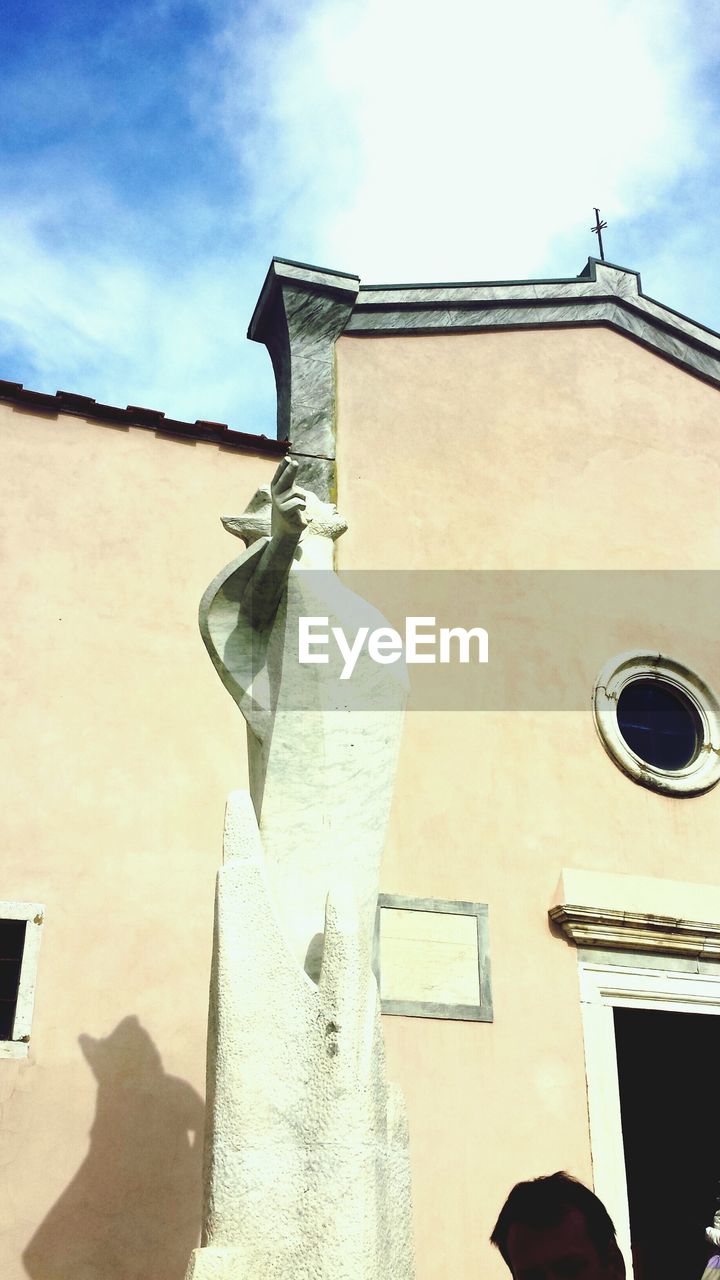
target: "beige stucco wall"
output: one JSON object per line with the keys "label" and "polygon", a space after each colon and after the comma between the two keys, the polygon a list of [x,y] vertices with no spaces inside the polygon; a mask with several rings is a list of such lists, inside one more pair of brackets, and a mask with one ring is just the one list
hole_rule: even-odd
{"label": "beige stucco wall", "polygon": [[[505,1267],[486,1241],[506,1192],[519,1179],[564,1168],[589,1181],[591,1172],[575,950],[548,927],[547,914],[562,866],[706,883],[715,882],[720,790],[689,800],[668,799],[633,784],[606,757],[593,727],[589,698],[599,669],[616,652],[647,644],[695,666],[717,689],[720,675],[714,638],[697,634],[693,614],[669,613],[650,635],[628,599],[611,619],[600,605],[593,627],[580,628],[572,645],[574,674],[587,688],[587,711],[409,714],[383,877],[385,891],[425,897],[476,900],[489,903],[495,1021],[493,1026],[386,1017],[385,1028],[391,1071],[407,1094],[410,1115],[419,1280],[503,1276]],[[337,343],[339,503],[351,526],[338,551],[343,569],[711,569],[720,564],[720,397],[717,391],[612,331],[595,329],[342,339]]]}
{"label": "beige stucco wall", "polygon": [[245,725],[207,660],[197,627],[197,603],[207,583],[243,546],[224,531],[218,516],[239,513],[258,484],[267,482],[276,465],[273,459],[88,422],[71,416],[39,417],[0,406],[0,448],[5,536],[3,574],[3,752],[0,776],[3,841],[0,898],[45,902],[46,910],[32,1040],[27,1062],[0,1061],[0,1270],[4,1280],[92,1280],[181,1280],[199,1226],[205,1032],[215,870],[220,860],[224,800],[229,789],[245,783]]}
{"label": "beige stucco wall", "polygon": [[[0,407],[0,452],[5,514],[2,809],[4,833],[1,898],[44,901],[47,910],[30,1057],[23,1063],[0,1061],[0,1267],[4,1280],[147,1280],[180,1280],[199,1221],[199,1148],[186,1135],[202,1126],[205,1018],[213,890],[226,792],[245,780],[244,723],[210,667],[196,629],[197,602],[211,576],[241,548],[220,526],[275,469],[273,460],[86,422],[74,417],[45,418]],[[493,1026],[385,1018],[391,1077],[402,1081],[410,1108],[419,1280],[502,1276],[504,1269],[485,1243],[504,1193],[516,1179],[561,1167],[591,1178],[575,952],[547,928],[547,912],[562,867],[713,882],[720,792],[684,802],[663,799],[630,783],[602,752],[588,712],[409,714],[383,879],[386,891],[489,902],[495,1021]],[[718,562],[719,393],[613,332],[596,330],[340,340],[338,347],[339,497],[351,529],[339,546],[342,566],[370,568],[713,568]],[[622,612],[607,629],[578,638],[577,665],[589,691],[607,654],[646,641]],[[687,617],[669,619],[652,643],[695,665],[718,686],[717,660]]]}

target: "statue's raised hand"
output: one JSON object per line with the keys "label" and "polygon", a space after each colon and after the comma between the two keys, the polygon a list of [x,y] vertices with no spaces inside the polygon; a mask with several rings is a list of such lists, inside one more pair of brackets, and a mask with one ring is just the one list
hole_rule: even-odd
{"label": "statue's raised hand", "polygon": [[271,531],[273,538],[293,538],[296,542],[309,522],[304,513],[306,506],[306,492],[295,484],[299,463],[287,455],[279,465],[271,484],[272,511],[271,520]]}

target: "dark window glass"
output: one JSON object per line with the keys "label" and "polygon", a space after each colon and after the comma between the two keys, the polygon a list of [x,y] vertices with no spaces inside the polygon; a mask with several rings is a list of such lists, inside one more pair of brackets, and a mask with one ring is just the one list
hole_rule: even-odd
{"label": "dark window glass", "polygon": [[629,747],[647,764],[667,770],[681,770],[694,759],[702,740],[702,727],[698,713],[688,698],[665,682],[649,679],[633,681],[624,688],[618,698],[617,711],[618,724],[622,735]]}
{"label": "dark window glass", "polygon": [[16,999],[11,1002],[0,1000],[0,1040],[7,1041],[11,1040],[14,1022],[16,1005]]}
{"label": "dark window glass", "polygon": [[26,920],[16,920],[0,919],[0,1040],[10,1040],[12,1037],[26,928]]}
{"label": "dark window glass", "polygon": [[0,1000],[8,1000],[15,1001],[17,994],[19,983],[21,960],[6,960],[0,959]]}
{"label": "dark window glass", "polygon": [[21,959],[24,945],[26,926],[26,920],[6,919],[0,919],[0,959]]}

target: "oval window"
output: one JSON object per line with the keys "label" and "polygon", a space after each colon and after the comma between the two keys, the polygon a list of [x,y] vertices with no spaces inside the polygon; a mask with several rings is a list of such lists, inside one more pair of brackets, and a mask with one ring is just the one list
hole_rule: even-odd
{"label": "oval window", "polygon": [[606,751],[620,768],[636,782],[666,794],[695,795],[708,790],[720,780],[720,702],[708,685],[694,671],[673,659],[652,652],[636,652],[619,655],[606,665],[595,686],[593,700],[595,724]]}
{"label": "oval window", "polygon": [[645,762],[660,769],[675,771],[684,768],[694,760],[702,742],[702,721],[695,707],[680,690],[659,679],[638,679],[630,682],[621,690],[617,702],[617,719],[621,734],[629,747]]}

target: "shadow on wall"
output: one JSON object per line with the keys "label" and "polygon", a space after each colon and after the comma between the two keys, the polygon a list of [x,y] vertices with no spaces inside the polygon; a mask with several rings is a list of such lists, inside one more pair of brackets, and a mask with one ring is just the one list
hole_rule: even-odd
{"label": "shadow on wall", "polygon": [[80,1046],[98,1082],[97,1110],[86,1158],[24,1251],[23,1260],[31,1280],[156,1280],[183,1280],[191,1250],[197,1245],[200,1225],[204,1104],[188,1082],[165,1074],[158,1050],[135,1016],[125,1018],[105,1040],[80,1035]]}

